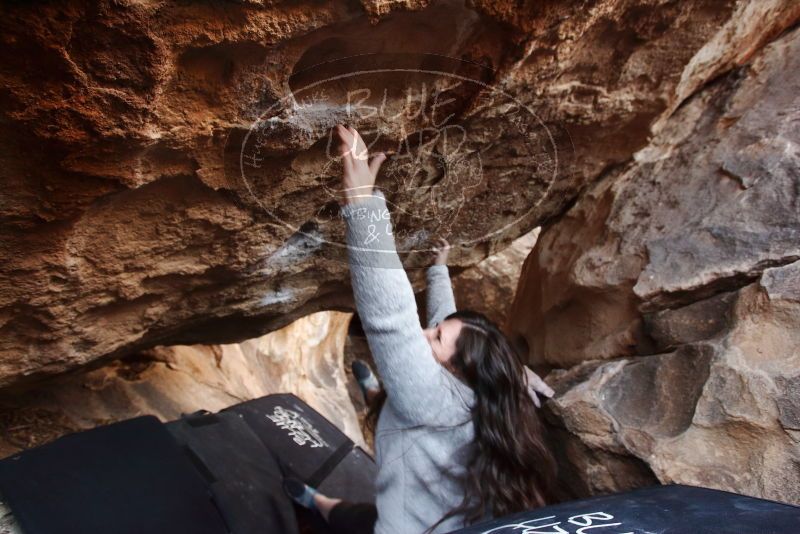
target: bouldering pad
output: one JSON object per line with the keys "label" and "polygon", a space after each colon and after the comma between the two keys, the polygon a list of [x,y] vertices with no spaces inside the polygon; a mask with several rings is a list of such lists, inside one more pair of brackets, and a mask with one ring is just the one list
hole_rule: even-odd
{"label": "bouldering pad", "polygon": [[800,532],[800,507],[706,488],[682,485],[665,485],[639,489],[628,492],[567,502],[513,515],[455,531],[459,534],[547,534],[608,533],[621,534],[631,533],[686,534],[782,534]]}
{"label": "bouldering pad", "polygon": [[47,444],[12,456],[0,461],[0,491],[10,506],[19,525],[26,534],[68,534],[107,533],[124,534],[159,533],[226,534],[228,530],[212,499],[205,482],[159,420],[151,416],[145,416],[68,435]]}
{"label": "bouldering pad", "polygon": [[216,414],[193,414],[169,423],[166,426],[204,477],[219,509],[231,531],[236,534],[261,534],[268,532],[287,534],[297,533],[298,529],[292,503],[282,488],[282,474],[274,457],[240,415],[231,412]]}
{"label": "bouldering pad", "polygon": [[275,394],[238,404],[226,409],[223,413],[232,412],[241,415],[248,424],[278,460],[285,474],[296,477],[330,495],[360,502],[374,502],[374,482],[377,470],[373,459],[357,446],[333,424],[293,394]]}

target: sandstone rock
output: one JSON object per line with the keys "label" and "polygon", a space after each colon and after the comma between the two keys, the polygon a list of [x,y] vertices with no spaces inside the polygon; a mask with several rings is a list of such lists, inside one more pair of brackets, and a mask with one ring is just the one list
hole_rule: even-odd
{"label": "sandstone rock", "polygon": [[[575,494],[617,491],[656,481],[706,486],[800,504],[800,440],[797,432],[800,312],[798,277],[800,273],[800,139],[796,125],[800,116],[800,30],[793,28],[751,57],[750,63],[706,85],[665,121],[647,148],[586,191],[563,218],[545,227],[525,267],[511,318],[514,328],[529,340],[531,362],[558,368],[546,377],[558,394],[548,405],[548,419],[560,438],[567,481]],[[623,463],[630,476],[613,477]]]}
{"label": "sandstone rock", "polygon": [[[567,442],[565,460],[572,490],[579,494],[618,491],[648,483],[647,479],[610,476],[623,463],[628,471],[646,469],[660,482],[699,485],[793,503],[800,503],[800,444],[798,392],[800,362],[796,350],[800,337],[800,302],[796,297],[796,277],[800,269],[800,261],[788,266],[766,270],[760,280],[726,296],[731,300],[731,324],[721,332],[710,333],[707,338],[682,345],[675,352],[604,362],[587,362],[567,370],[554,371],[546,378],[557,390],[556,400],[549,402],[550,422],[562,429],[556,434]],[[589,469],[587,458],[607,457]],[[684,321],[677,309],[677,329]],[[769,289],[775,278],[784,282]],[[781,294],[794,291],[794,300]]]}
{"label": "sandstone rock", "polygon": [[[352,308],[335,195],[339,171],[329,156],[329,127],[344,120],[363,130],[373,148],[392,153],[377,182],[391,202],[399,246],[408,267],[422,267],[431,236],[443,235],[457,246],[452,261],[459,295],[482,293],[530,351],[530,362],[558,369],[548,377],[559,392],[547,410],[570,489],[578,496],[664,481],[700,484],[798,503],[798,290],[798,29],[800,4],[791,0],[491,2],[399,1],[190,4],[75,2],[5,6],[0,24],[0,165],[5,187],[0,213],[0,387],[21,388],[34,378],[75,371],[36,390],[7,389],[2,450],[12,451],[67,432],[147,411],[171,417],[202,402],[210,410],[278,388],[294,388],[340,425],[354,429],[341,371],[321,330],[341,332],[332,319],[299,329],[325,349],[321,360],[286,340],[219,346],[261,336],[316,310]],[[541,224],[544,230],[522,273],[510,313],[502,305],[510,273],[493,293],[468,275],[471,267]],[[155,346],[200,343],[217,346],[164,349]],[[409,272],[414,285],[421,288],[422,269]],[[353,355],[365,348],[354,337]]]}
{"label": "sandstone rock", "polygon": [[[0,399],[0,425],[4,437],[0,439],[0,457],[47,442],[67,433],[144,414],[155,414],[163,420],[170,420],[199,409],[217,411],[229,405],[276,392],[293,392],[333,422],[359,444],[371,448],[371,435],[362,432],[366,407],[356,381],[351,375],[350,364],[356,358],[373,361],[356,315],[337,312],[319,312],[302,318],[275,332],[237,344],[158,347],[120,360],[109,362],[93,370],[52,378],[27,390],[6,392]],[[537,230],[518,239],[509,247],[463,272],[454,282],[459,301],[475,297],[473,285],[462,286],[460,280],[468,275],[468,284],[480,284],[481,291],[488,295],[504,295],[506,305],[510,301],[521,265],[535,242]],[[498,297],[484,310],[489,314],[501,309],[504,299]],[[480,269],[486,278],[480,278],[474,273]]]}
{"label": "sandstone rock", "polygon": [[202,409],[215,412],[234,404],[273,393],[285,392],[294,393],[334,423],[360,445],[365,445],[356,414],[348,397],[346,377],[342,364],[346,337],[351,314],[338,312],[320,312],[297,320],[288,326],[259,338],[236,344],[209,346],[184,346],[158,347],[146,353],[113,362],[100,368],[51,379],[27,391],[6,393],[0,401],[0,456],[4,457],[20,450],[50,441],[64,434],[145,414],[152,414],[165,421]]}
{"label": "sandstone rock", "polygon": [[[583,187],[645,145],[649,126],[718,73],[747,59],[749,50],[792,23],[798,8],[795,2],[740,0],[665,3],[654,0],[571,2],[379,2],[174,4],[161,2],[89,3],[74,1],[53,5],[6,5],[2,19],[0,155],[5,197],[0,207],[0,387],[162,345],[237,342],[275,330],[314,310],[352,308],[342,256],[341,231],[331,193],[338,172],[326,156],[326,132],[335,122],[347,119],[346,92],[370,87],[367,105],[378,105],[386,89],[385,115],[348,119],[380,142],[374,147],[416,158],[392,158],[379,181],[393,202],[400,245],[410,252],[438,232],[461,244],[454,263],[467,268],[562,211]],[[449,122],[428,139],[430,112],[390,119],[388,113],[407,109],[403,91],[424,86]],[[413,73],[374,73],[357,82],[339,75],[377,65],[410,68]],[[444,133],[464,130],[470,134],[457,158],[451,156]],[[420,263],[409,253],[408,266]]]}
{"label": "sandstone rock", "polygon": [[724,77],[687,102],[626,168],[614,171],[590,189],[558,223],[544,229],[534,252],[526,263],[511,326],[528,337],[532,361],[565,367],[587,360],[653,352],[645,335],[642,311],[649,313],[685,305],[748,283],[768,267],[782,265],[800,258],[800,223],[797,186],[800,147],[796,124],[800,107],[800,79],[795,73],[798,44],[795,30],[773,44],[745,68]]}
{"label": "sandstone rock", "polygon": [[483,313],[501,327],[505,324],[513,301],[523,263],[535,244],[539,231],[539,227],[512,242],[508,247],[461,272],[451,274],[457,307],[461,309],[470,309]]}
{"label": "sandstone rock", "polygon": [[650,314],[644,313],[644,326],[647,336],[652,342],[652,350],[656,352],[665,351],[684,344],[711,338],[724,331],[730,327],[732,306],[735,302],[736,292],[723,292],[706,299],[700,300],[682,307],[662,310]]}

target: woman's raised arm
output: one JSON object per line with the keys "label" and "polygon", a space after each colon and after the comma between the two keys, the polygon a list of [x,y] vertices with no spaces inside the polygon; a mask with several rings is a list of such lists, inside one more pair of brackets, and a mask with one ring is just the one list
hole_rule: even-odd
{"label": "woman's raised arm", "polygon": [[447,263],[450,247],[449,243],[444,238],[440,238],[438,247],[434,248],[435,254],[434,264],[429,267],[426,272],[427,284],[426,296],[427,324],[429,328],[440,322],[448,315],[456,311],[455,301]]}
{"label": "woman's raised arm", "polygon": [[396,251],[389,212],[383,194],[371,191],[379,165],[369,166],[365,158],[357,159],[362,142],[355,131],[337,127],[344,146],[342,152],[345,159],[345,197],[347,201],[340,213],[346,224],[346,235],[352,286],[357,310],[378,371],[383,381],[388,400],[399,414],[414,423],[434,425],[453,422],[448,407],[452,406],[452,391],[447,382],[453,378],[435,359],[421,327],[413,290]]}

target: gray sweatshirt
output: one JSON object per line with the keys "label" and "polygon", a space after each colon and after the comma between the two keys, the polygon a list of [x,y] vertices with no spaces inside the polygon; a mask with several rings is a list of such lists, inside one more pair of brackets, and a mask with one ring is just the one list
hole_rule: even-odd
{"label": "gray sweatshirt", "polygon": [[[376,482],[378,519],[375,529],[376,534],[421,534],[462,501],[464,491],[461,481],[475,435],[469,412],[475,398],[472,390],[437,362],[422,331],[412,287],[396,252],[389,213],[383,195],[376,191],[373,195],[343,207],[340,213],[345,221],[351,279],[356,305],[377,369],[387,393],[387,400],[379,417],[375,439],[375,448],[378,473]],[[427,268],[427,322],[431,327],[456,309],[447,265]],[[455,516],[440,524],[434,532],[448,532],[463,526],[463,517]]]}

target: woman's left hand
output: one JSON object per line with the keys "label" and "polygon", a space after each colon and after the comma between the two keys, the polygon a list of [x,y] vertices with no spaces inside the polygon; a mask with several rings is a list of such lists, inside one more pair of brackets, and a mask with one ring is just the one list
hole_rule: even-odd
{"label": "woman's left hand", "polygon": [[541,402],[538,397],[538,393],[550,399],[555,394],[554,390],[547,385],[536,373],[526,366],[524,366],[526,376],[525,378],[528,390],[528,393],[537,408],[541,408]]}

